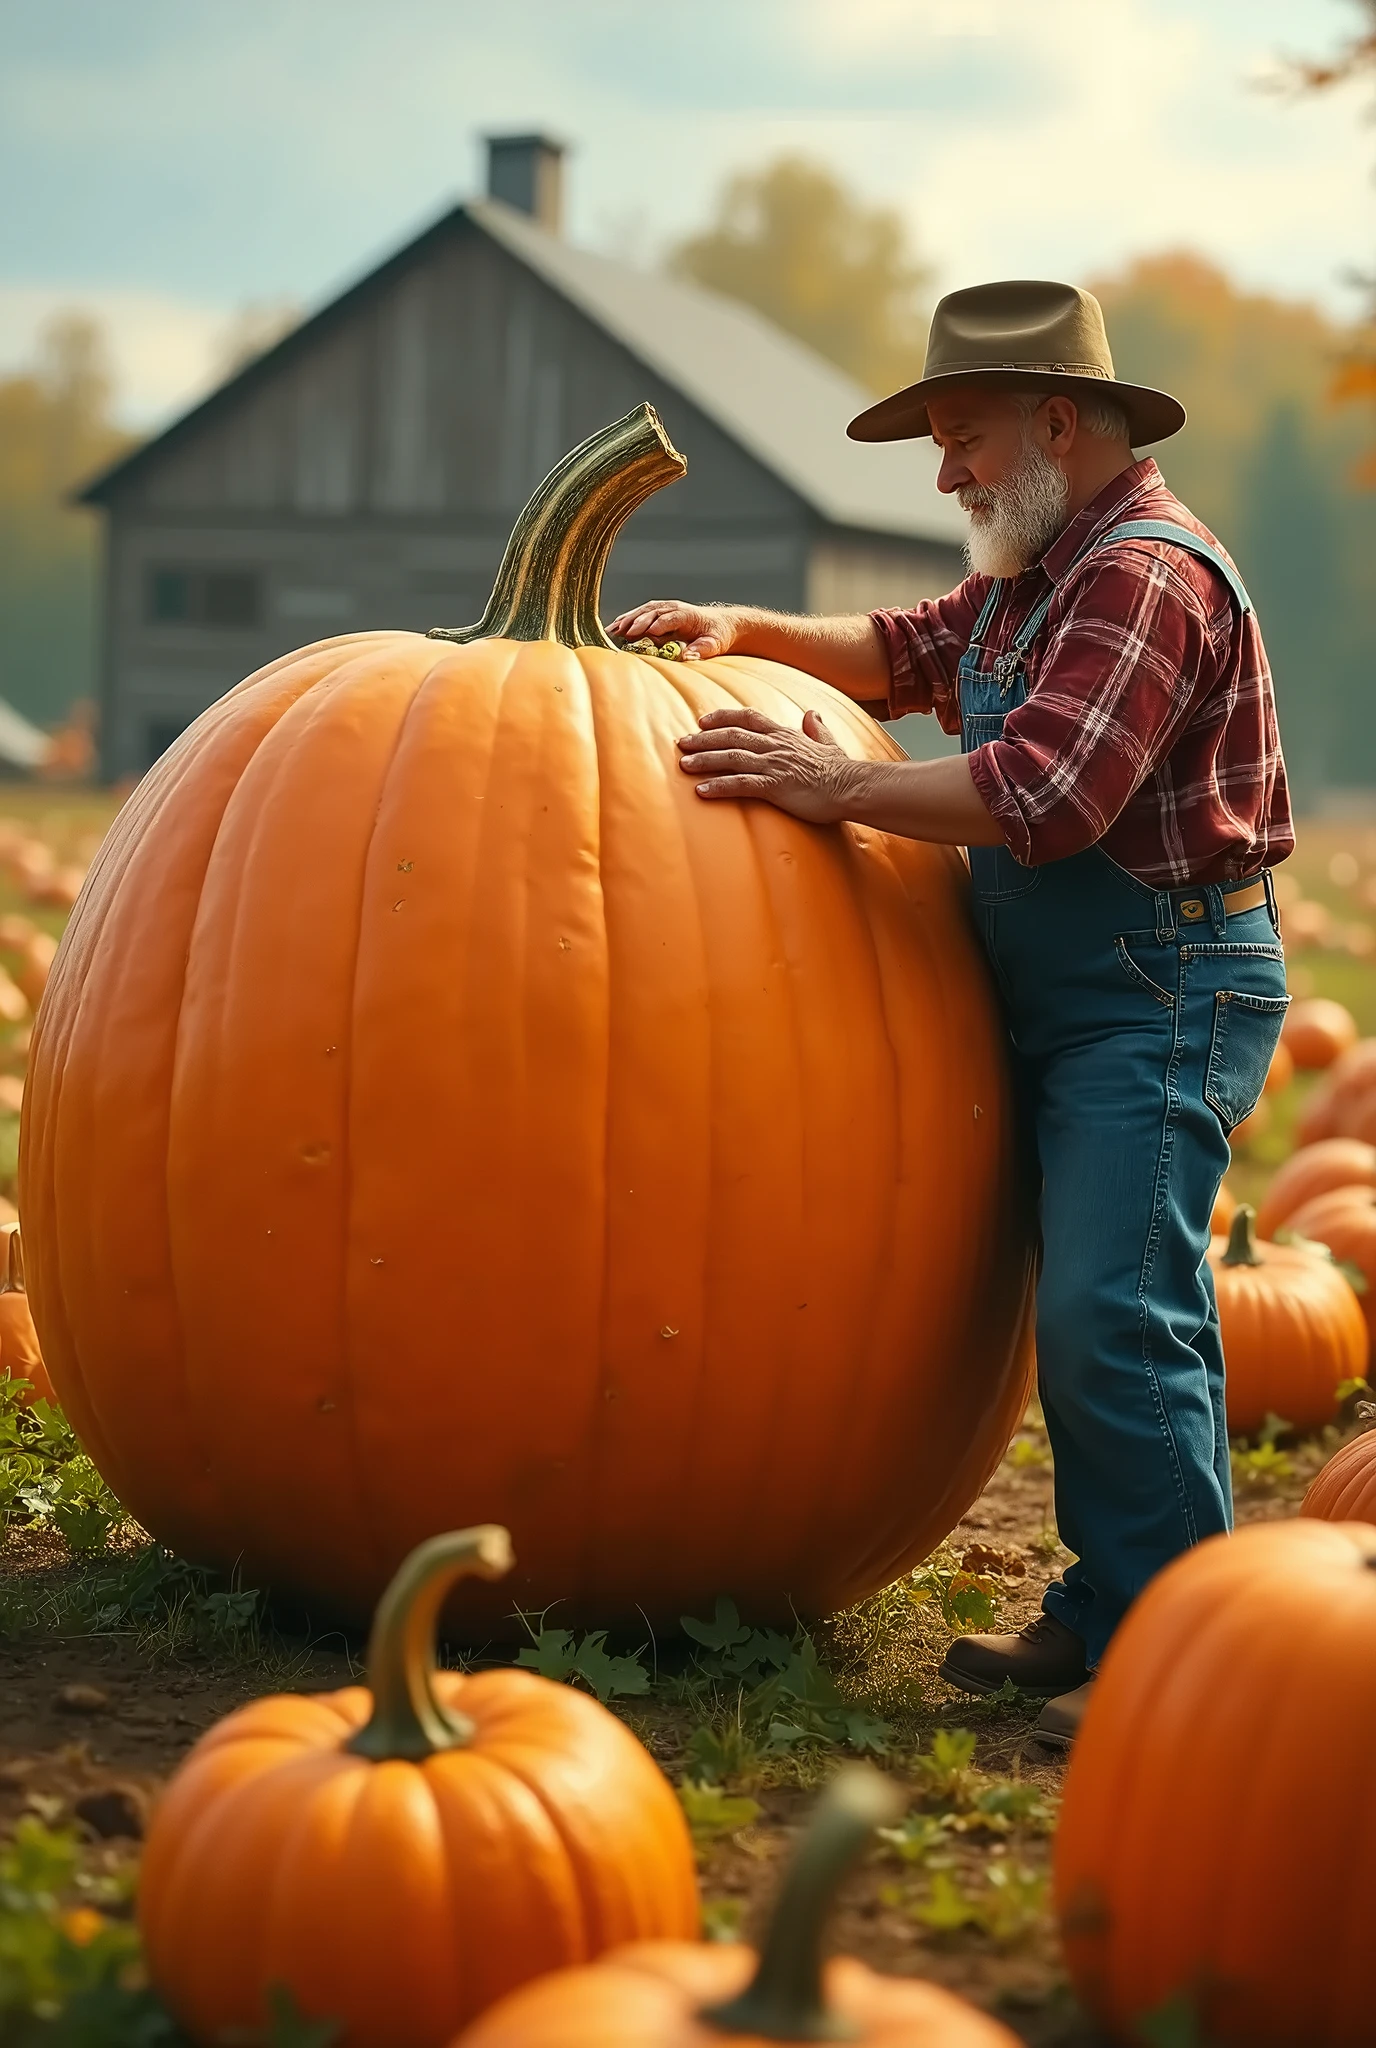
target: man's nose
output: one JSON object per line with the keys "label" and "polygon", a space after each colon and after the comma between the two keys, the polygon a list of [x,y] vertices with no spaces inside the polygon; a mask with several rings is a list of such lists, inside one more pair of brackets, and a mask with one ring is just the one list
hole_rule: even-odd
{"label": "man's nose", "polygon": [[937,479],[937,489],[944,494],[952,494],[964,486],[974,481],[973,475],[965,462],[950,451],[944,451]]}

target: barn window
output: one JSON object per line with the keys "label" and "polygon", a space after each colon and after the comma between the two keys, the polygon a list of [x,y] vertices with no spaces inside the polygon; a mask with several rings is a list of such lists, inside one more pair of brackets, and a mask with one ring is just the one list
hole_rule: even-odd
{"label": "barn window", "polygon": [[149,570],[147,612],[152,622],[201,626],[213,629],[240,629],[258,625],[262,612],[260,578],[252,571],[160,566]]}

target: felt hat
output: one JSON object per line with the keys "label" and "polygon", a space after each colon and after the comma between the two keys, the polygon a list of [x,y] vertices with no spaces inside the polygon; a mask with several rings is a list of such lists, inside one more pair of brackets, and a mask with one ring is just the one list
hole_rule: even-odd
{"label": "felt hat", "polygon": [[1126,412],[1133,447],[1151,444],[1175,434],[1185,423],[1186,413],[1179,401],[1164,392],[1116,379],[1100,303],[1092,294],[1069,285],[1047,281],[1009,280],[967,288],[942,297],[934,311],[921,380],[863,410],[847,427],[849,438],[875,443],[930,435],[927,399],[950,388],[972,384],[1005,389],[1063,390],[1070,396],[1110,399]]}

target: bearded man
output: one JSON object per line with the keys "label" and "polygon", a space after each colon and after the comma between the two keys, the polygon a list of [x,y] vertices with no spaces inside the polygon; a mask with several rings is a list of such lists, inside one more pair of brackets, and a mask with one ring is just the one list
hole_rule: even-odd
{"label": "bearded man", "polygon": [[1257,1103],[1289,1000],[1269,868],[1294,846],[1271,682],[1254,610],[1230,558],[1135,450],[1179,431],[1185,410],[1168,394],[1116,380],[1098,301],[1065,284],[1011,281],[953,293],[937,306],[922,379],[851,421],[853,439],[880,441],[932,435],[942,452],[938,485],[970,514],[969,577],[944,598],[856,617],[791,617],[730,605],[653,600],[612,622],[622,639],[683,640],[687,660],[743,651],[807,670],[885,717],[926,711],[962,740],[959,757],[896,764],[849,760],[813,711],[794,730],[750,709],[713,712],[679,742],[681,766],[704,801],[764,800],[818,824],[843,820],[968,849],[974,908],[1007,1012],[1018,1086],[1040,1162],[1043,1259],[1036,1304],[1039,1387],[1054,1458],[1057,1528],[1076,1561],[1047,1590],[1039,1617],[1017,1635],[965,1635],[950,1645],[941,1675],[967,1692],[995,1692],[1007,1681],[1046,1701],[1038,1729],[1054,1742],[1073,1739],[1107,1641],[1136,1593],[1177,1553],[1232,1524],[1223,1360],[1206,1247],[1231,1131]]}

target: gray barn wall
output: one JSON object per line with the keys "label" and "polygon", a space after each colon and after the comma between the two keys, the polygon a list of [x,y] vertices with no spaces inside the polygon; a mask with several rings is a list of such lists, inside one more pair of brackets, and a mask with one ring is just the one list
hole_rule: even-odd
{"label": "gray barn wall", "polygon": [[[798,497],[698,410],[462,217],[445,224],[228,390],[110,490],[103,760],[112,779],[140,773],[178,730],[241,677],[301,643],[366,628],[466,623],[480,614],[513,520],[535,485],[566,449],[648,397],[689,459],[689,477],[655,496],[636,514],[614,549],[604,589],[604,617],[642,596],[673,592],[801,609],[833,583],[855,593],[868,541],[848,536],[828,567],[817,546],[827,531]],[[153,621],[147,611],[150,573],[163,567],[247,570],[260,579],[259,622],[239,629]],[[912,594],[950,582],[932,569],[937,550],[911,548]],[[882,564],[886,590],[903,578],[903,544],[883,541],[869,555]]]}

